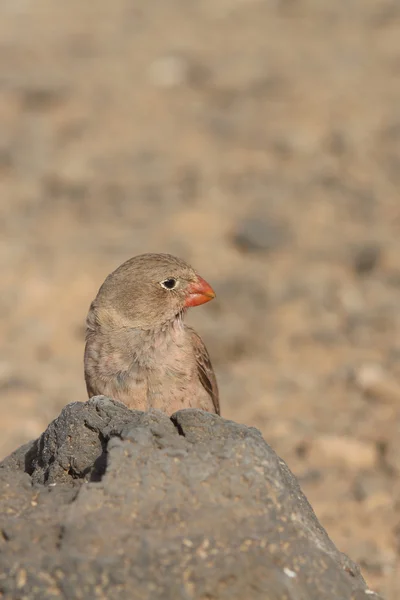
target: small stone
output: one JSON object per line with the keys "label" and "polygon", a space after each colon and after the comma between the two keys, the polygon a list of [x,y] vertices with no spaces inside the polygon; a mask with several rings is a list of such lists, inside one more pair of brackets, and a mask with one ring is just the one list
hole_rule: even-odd
{"label": "small stone", "polygon": [[160,57],[151,63],[148,74],[150,80],[154,85],[162,87],[175,87],[183,84],[187,81],[189,66],[185,59],[177,56],[170,55],[168,56]]}
{"label": "small stone", "polygon": [[25,108],[30,111],[46,110],[60,104],[66,100],[70,92],[69,84],[67,80],[55,73],[46,76],[42,74],[32,73],[34,74],[24,77],[13,76],[10,80],[10,85],[20,97]]}
{"label": "small stone", "polygon": [[283,570],[285,574],[286,575],[290,578],[296,578],[297,576],[297,574],[292,570],[286,567],[285,566]]}
{"label": "small stone", "polygon": [[360,275],[364,275],[369,273],[373,271],[378,265],[381,255],[381,249],[378,245],[374,244],[366,244],[361,246],[354,249],[352,259],[353,268],[356,273]]}
{"label": "small stone", "polygon": [[190,60],[186,57],[178,54],[169,54],[155,59],[150,65],[148,71],[148,77],[151,83],[157,87],[172,88],[187,84],[201,84],[208,76],[208,72],[206,68],[199,64]]}
{"label": "small stone", "polygon": [[312,441],[309,453],[309,460],[316,463],[320,462],[329,463],[338,466],[344,466],[350,469],[372,469],[376,466],[378,459],[377,449],[373,443],[352,438],[346,436],[332,435],[323,435]]}
{"label": "small stone", "polygon": [[386,372],[381,365],[372,363],[361,366],[355,373],[355,383],[366,395],[377,400],[384,402],[396,404],[400,401],[400,384]]}
{"label": "small stone", "polygon": [[233,242],[239,249],[245,252],[272,252],[278,250],[287,244],[291,239],[291,234],[288,227],[285,223],[271,219],[259,219],[255,217],[251,217],[246,219],[239,224],[233,236]]}
{"label": "small stone", "polygon": [[371,363],[362,365],[356,372],[356,381],[359,387],[364,391],[368,391],[376,385],[381,383],[385,378],[385,374],[384,370],[382,366],[378,364]]}

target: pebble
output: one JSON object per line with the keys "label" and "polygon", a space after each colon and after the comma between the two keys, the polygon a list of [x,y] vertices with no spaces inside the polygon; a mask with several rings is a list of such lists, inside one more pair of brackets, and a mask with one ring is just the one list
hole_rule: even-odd
{"label": "pebble", "polygon": [[378,266],[381,255],[381,249],[378,245],[374,244],[365,244],[354,249],[352,253],[352,265],[355,272],[360,275],[365,275],[370,273]]}
{"label": "pebble", "polygon": [[384,381],[385,377],[385,373],[383,367],[376,363],[368,363],[363,365],[357,370],[355,374],[356,380],[357,385],[364,391],[368,391],[375,386],[380,384]]}
{"label": "pebble", "polygon": [[361,389],[363,393],[375,399],[383,402],[396,404],[400,402],[400,385],[390,374],[386,372],[382,366],[376,363],[368,363],[359,367],[355,373],[355,384]]}
{"label": "pebble", "polygon": [[189,66],[187,61],[182,57],[171,55],[167,55],[158,58],[151,63],[148,72],[149,80],[156,86],[169,88],[178,86],[184,84],[188,77]]}
{"label": "pebble", "polygon": [[287,245],[291,239],[291,234],[287,225],[274,219],[260,219],[255,217],[251,217],[241,221],[233,235],[233,242],[239,249],[245,252],[273,252]]}
{"label": "pebble", "polygon": [[326,463],[338,466],[343,466],[349,469],[373,469],[376,465],[378,461],[378,455],[377,450],[374,444],[370,442],[360,440],[346,436],[332,435],[323,435],[313,440],[310,447],[309,456],[310,462],[317,463]]}
{"label": "pebble", "polygon": [[166,54],[155,59],[150,65],[148,69],[148,80],[155,86],[163,88],[173,88],[189,84],[202,84],[209,76],[208,70],[204,66],[197,63],[184,56],[177,54]]}

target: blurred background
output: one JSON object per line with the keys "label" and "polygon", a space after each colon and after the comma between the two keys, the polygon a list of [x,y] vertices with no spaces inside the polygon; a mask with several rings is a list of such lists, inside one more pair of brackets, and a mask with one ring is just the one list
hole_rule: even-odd
{"label": "blurred background", "polygon": [[40,434],[66,403],[86,399],[82,363],[86,309],[107,274],[130,256],[147,251],[171,252],[189,261],[217,289],[217,300],[190,313],[189,319],[207,343],[220,384],[223,416],[257,427],[298,477],[321,522],[339,548],[359,563],[370,586],[390,600],[400,597],[400,4],[395,0],[350,0],[341,3],[316,0],[99,0],[95,2],[40,0],[1,0],[0,7],[0,457]]}

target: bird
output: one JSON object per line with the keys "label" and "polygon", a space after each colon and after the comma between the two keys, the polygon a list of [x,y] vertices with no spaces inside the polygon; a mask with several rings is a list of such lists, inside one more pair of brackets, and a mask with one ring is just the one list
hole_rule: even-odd
{"label": "bird", "polygon": [[215,291],[187,262],[169,254],[146,253],[136,256],[123,263],[106,278],[90,306],[86,321],[86,341],[84,357],[84,372],[88,396],[105,395],[123,403],[130,409],[145,411],[154,409],[162,411],[170,416],[179,409],[195,408],[220,415],[219,392],[217,382],[208,352],[201,338],[194,329],[184,324],[184,316],[188,308],[201,305],[215,298]]}

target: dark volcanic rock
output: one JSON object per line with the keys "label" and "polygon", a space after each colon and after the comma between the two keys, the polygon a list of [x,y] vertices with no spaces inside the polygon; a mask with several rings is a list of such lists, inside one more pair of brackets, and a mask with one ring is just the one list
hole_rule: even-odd
{"label": "dark volcanic rock", "polygon": [[180,411],[170,419],[162,413],[129,411],[124,405],[98,396],[88,402],[69,404],[38,440],[19,449],[0,464],[0,596],[8,600],[64,598],[69,600],[95,598],[145,600],[233,599],[294,600],[365,600],[378,597],[368,590],[356,566],[333,545],[286,465],[265,442],[258,431],[197,410]]}

